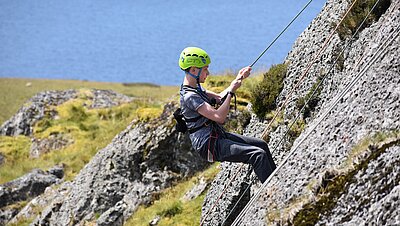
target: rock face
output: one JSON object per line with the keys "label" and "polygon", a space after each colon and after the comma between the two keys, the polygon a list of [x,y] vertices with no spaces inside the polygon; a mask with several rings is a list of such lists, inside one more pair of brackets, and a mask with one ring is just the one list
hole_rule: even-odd
{"label": "rock face", "polygon": [[39,169],[32,170],[31,172],[18,179],[8,182],[4,184],[0,185],[0,224],[2,225],[8,222],[14,216],[19,212],[18,208],[5,208],[6,206],[31,199],[43,193],[48,186],[55,184],[60,183],[64,175],[64,171],[62,167],[57,166],[45,172]]}
{"label": "rock face", "polygon": [[[166,104],[163,114],[157,119],[147,122],[134,121],[106,147],[98,152],[93,158],[81,171],[74,181],[61,183],[64,171],[54,168],[46,172],[36,170],[17,180],[1,185],[0,190],[0,225],[11,223],[16,224],[22,219],[37,217],[32,225],[80,225],[86,222],[95,222],[99,225],[120,225],[142,204],[148,205],[153,201],[154,193],[172,185],[179,180],[192,175],[206,167],[208,163],[202,160],[192,149],[188,136],[176,132],[172,114],[176,107],[174,103]],[[20,109],[16,115],[1,127],[2,134],[11,136],[23,134],[31,137],[33,125],[45,116],[55,120],[58,111],[53,107],[75,98],[84,98],[88,107],[93,108],[106,108],[132,101],[132,98],[106,90],[70,90],[68,91],[52,91],[40,93],[31,99],[28,105]],[[49,137],[39,140],[32,136],[31,157],[35,158],[48,151],[60,149],[73,142],[66,134],[51,133]],[[14,206],[20,201],[30,201],[22,210],[20,205]],[[48,187],[55,183],[60,185],[56,187]],[[39,214],[37,209],[44,209]]]}
{"label": "rock face", "polygon": [[56,197],[53,201],[34,222],[33,225],[75,225],[87,221],[95,221],[99,225],[121,225],[136,209],[141,204],[149,204],[152,200],[152,194],[171,185],[178,180],[204,168],[207,164],[192,150],[188,136],[177,133],[173,125],[172,113],[176,105],[168,104],[160,118],[147,122],[132,123],[127,129],[114,138],[111,144],[99,151],[83,169],[72,183],[68,192]]}
{"label": "rock face", "polygon": [[[46,115],[50,116],[50,118],[54,118],[58,113],[50,107],[60,105],[67,101],[78,97],[79,93],[75,90],[67,90],[65,91],[46,91],[39,93],[30,99],[27,104],[23,107],[9,120],[4,123],[0,128],[0,135],[12,136],[23,135],[28,136],[32,134],[32,126]],[[131,102],[133,98],[120,94],[110,90],[101,90],[93,89],[84,94],[91,102],[90,108],[106,108],[119,105],[125,103]]]}
{"label": "rock face", "polygon": [[39,169],[36,169],[24,176],[15,180],[6,183],[0,186],[0,208],[16,202],[26,200],[29,198],[37,196],[44,192],[45,188],[50,185],[54,184],[60,181],[63,176],[63,168],[57,167],[45,172]]}
{"label": "rock face", "polygon": [[[399,51],[400,39],[398,35],[400,22],[400,1],[390,1],[385,13],[369,27],[361,31],[354,40],[346,39],[342,41],[336,33],[322,55],[290,98],[283,116],[284,122],[269,133],[269,145],[278,164],[296,147],[294,154],[281,167],[261,191],[259,195],[240,221],[240,225],[283,225],[312,224],[352,225],[356,224],[395,225],[400,224],[399,211],[400,207],[399,194],[400,173],[399,168],[400,94],[400,68]],[[278,100],[280,106],[285,100],[286,96],[295,86],[306,67],[333,29],[330,25],[339,22],[340,18],[349,6],[348,2],[328,1],[320,14],[310,25],[297,40],[287,58],[288,70],[284,88]],[[202,220],[213,204],[216,196],[220,195],[224,186],[231,186],[205,220],[204,225],[221,225],[235,203],[233,196],[237,196],[233,189],[240,189],[239,194],[244,192],[240,185],[249,180],[249,176],[238,176],[232,185],[226,185],[231,177],[239,168],[240,164],[228,164],[213,182],[203,206]],[[299,111],[296,106],[297,99],[306,96],[310,89],[320,76],[325,76],[319,96],[320,101],[310,117],[303,118],[306,128],[292,144],[283,136]],[[366,71],[324,119],[320,121],[325,112],[333,103],[332,101],[365,67]],[[254,117],[246,131],[247,135],[260,136],[268,122],[261,123]],[[389,144],[377,149],[364,147],[357,149],[363,142],[379,143],[376,139],[380,140],[395,139]],[[337,68],[333,63],[337,56],[337,50],[347,45],[351,46],[344,52],[342,68]],[[377,60],[369,62],[375,54],[383,50],[384,42],[395,37]],[[257,192],[260,185],[256,183],[251,189],[249,196]],[[246,193],[239,205],[244,206],[249,199]],[[360,161],[355,155],[363,156]],[[321,206],[321,202],[328,203]],[[341,180],[347,183],[341,184]]]}
{"label": "rock face", "polygon": [[51,116],[55,116],[56,112],[49,110],[48,106],[56,106],[76,97],[77,94],[75,90],[69,90],[65,91],[47,91],[39,93],[33,97],[28,101],[28,104],[23,107],[10,119],[3,124],[0,128],[0,135],[14,136],[21,135],[29,136],[32,132],[32,128],[35,123],[41,119],[47,114]]}
{"label": "rock face", "polygon": [[91,97],[92,101],[90,108],[107,108],[125,103],[130,102],[134,99],[132,98],[115,92],[111,90],[101,90],[93,89],[92,92],[93,97]]}
{"label": "rock face", "polygon": [[65,135],[57,133],[58,134],[51,134],[48,138],[40,139],[33,138],[32,140],[32,144],[30,150],[30,157],[33,158],[37,158],[41,156],[42,154],[47,153],[54,150],[58,150],[67,146],[73,143],[73,139],[68,139]]}

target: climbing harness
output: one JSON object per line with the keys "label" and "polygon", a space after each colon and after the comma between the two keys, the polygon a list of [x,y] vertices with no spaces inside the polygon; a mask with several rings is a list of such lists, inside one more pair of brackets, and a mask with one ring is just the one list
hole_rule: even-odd
{"label": "climbing harness", "polygon": [[210,134],[209,140],[208,140],[207,157],[207,161],[210,162],[214,162],[215,160],[215,148],[216,142],[218,138],[218,133],[215,128],[213,128]]}
{"label": "climbing harness", "polygon": [[366,72],[372,64],[375,61],[385,53],[387,48],[390,44],[392,42],[399,36],[399,31],[400,25],[392,32],[391,37],[395,33],[393,38],[389,38],[384,42],[384,46],[382,51],[380,51],[383,46],[380,46],[379,50],[373,54],[372,58],[366,63],[366,65],[353,79],[336,98],[328,109],[324,112],[316,123],[309,130],[286,157],[278,167],[268,178],[262,185],[254,195],[234,221],[232,225],[238,225],[243,216],[246,214],[250,207],[255,201],[271,180],[295,152],[302,143],[315,129],[337,104],[345,95]]}

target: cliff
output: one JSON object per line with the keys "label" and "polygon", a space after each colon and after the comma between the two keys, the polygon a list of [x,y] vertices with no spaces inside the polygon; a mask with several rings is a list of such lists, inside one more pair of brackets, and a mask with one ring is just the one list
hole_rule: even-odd
{"label": "cliff", "polygon": [[[34,219],[31,225],[78,225],[93,221],[98,225],[122,225],[140,205],[148,205],[152,203],[160,191],[171,186],[205,168],[208,164],[200,159],[192,149],[187,135],[180,134],[175,130],[172,112],[177,108],[173,102],[165,105],[162,114],[154,119],[135,119],[104,148],[96,153],[72,181],[65,181],[63,165],[57,166],[47,171],[36,169],[25,175],[7,183],[0,185],[0,224],[18,224],[27,219]],[[67,117],[68,122],[77,121],[83,132],[98,128],[85,123],[86,119],[95,116],[99,118],[94,123],[100,124],[102,120],[121,120],[122,114],[118,107],[134,99],[108,90],[68,90],[66,91],[48,91],[40,93],[31,98],[15,115],[1,126],[1,130],[4,135],[11,136],[23,135],[28,137],[31,142],[29,154],[31,158],[36,159],[48,152],[55,152],[63,146],[68,146],[78,142],[68,131],[79,129],[73,125],[65,126],[68,130],[64,130],[60,125],[50,132],[48,137],[37,139],[38,124],[45,124],[44,130],[48,129],[64,120],[65,109],[72,110]],[[83,153],[88,152],[89,147],[82,146],[78,152]],[[65,137],[69,137],[69,142],[62,142]],[[6,154],[5,161],[11,161]],[[117,111],[112,110],[115,105]],[[130,107],[125,109],[132,111]],[[67,161],[61,158],[61,162]],[[68,156],[66,152],[64,158]]]}
{"label": "cliff", "polygon": [[[203,225],[230,225],[236,220],[239,225],[352,225],[356,224],[391,225],[400,224],[400,185],[400,78],[399,49],[400,1],[381,0],[374,17],[353,39],[347,30],[335,32],[320,56],[315,57],[350,5],[349,1],[337,1],[329,0],[321,12],[295,42],[291,51],[286,58],[287,71],[283,89],[277,100],[277,106],[285,108],[271,128],[267,127],[271,119],[259,119],[254,115],[245,130],[244,135],[260,137],[266,129],[269,146],[279,167],[264,185],[260,184],[248,164],[222,163],[221,170],[210,186],[202,208]],[[18,223],[18,219],[34,218],[32,225],[122,225],[142,205],[150,205],[161,191],[205,168],[208,164],[201,160],[191,148],[187,135],[177,134],[171,114],[177,105],[168,103],[160,117],[146,121],[135,120],[114,138],[110,144],[98,151],[72,181],[63,180],[63,168],[58,166],[48,171],[36,170],[26,176],[0,186],[0,221]],[[34,125],[45,119],[56,120],[58,113],[54,107],[78,97],[80,92],[71,90],[62,92],[45,92],[36,96],[13,117],[0,128],[0,134],[10,136],[22,135],[31,137]],[[131,100],[112,92],[91,91],[93,100],[89,108],[101,108],[118,105]],[[33,158],[49,149],[74,143],[69,138],[54,134],[46,140],[33,140]],[[27,202],[23,209],[15,208],[14,203],[23,200]],[[23,181],[28,181],[27,185],[18,185]],[[309,72],[302,78],[309,65]],[[0,154],[0,165],[4,158]]]}
{"label": "cliff", "polygon": [[[321,12],[295,42],[285,61],[288,67],[283,90],[278,99],[278,106],[282,106],[288,97],[287,103],[282,114],[278,116],[281,122],[268,129],[269,146],[277,163],[280,167],[264,185],[260,184],[249,169],[238,164],[224,163],[223,169],[214,180],[203,205],[202,219],[205,225],[231,225],[250,200],[254,199],[245,210],[236,223],[240,225],[353,225],[357,224],[390,225],[400,224],[399,182],[400,120],[400,70],[399,49],[400,1],[380,1],[377,19],[366,26],[352,38],[336,32],[320,56],[311,62],[351,4],[347,1],[328,1]],[[261,120],[254,116],[246,130],[245,135],[260,137],[270,122]],[[314,106],[308,108],[308,112],[300,111],[302,98],[308,97],[313,89],[317,89]],[[309,63],[313,64],[303,80],[301,78]],[[315,84],[322,80],[321,86],[315,88]],[[215,204],[219,194],[223,194],[220,200]],[[355,77],[360,77],[349,86]],[[294,89],[291,97],[286,96]],[[242,194],[242,200],[236,203]],[[290,126],[300,114],[296,122]]]}

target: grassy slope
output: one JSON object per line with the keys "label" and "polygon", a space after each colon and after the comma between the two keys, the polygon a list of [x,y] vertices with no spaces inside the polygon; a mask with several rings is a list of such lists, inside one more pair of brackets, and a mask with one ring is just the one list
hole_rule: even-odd
{"label": "grassy slope", "polygon": [[[28,79],[4,78],[0,78],[0,125],[17,112],[18,109],[29,99],[34,95],[39,92],[47,90],[60,90],[86,88],[110,89],[129,96],[140,97],[154,101],[163,100],[172,96],[178,92],[179,88],[178,86],[158,86],[147,84],[136,84],[124,85],[119,83],[92,82],[76,80],[57,80],[35,79]],[[29,82],[31,86],[26,86]]]}

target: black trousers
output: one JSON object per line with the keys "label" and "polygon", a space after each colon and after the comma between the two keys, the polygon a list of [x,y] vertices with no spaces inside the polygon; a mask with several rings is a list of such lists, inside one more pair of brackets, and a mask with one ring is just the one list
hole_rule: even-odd
{"label": "black trousers", "polygon": [[268,177],[276,168],[274,161],[268,147],[267,143],[261,139],[239,135],[239,134],[230,133],[226,132],[223,136],[219,136],[215,144],[215,151],[214,149],[215,160],[219,161],[238,162],[247,163],[252,165],[255,172],[261,182],[264,182]]}

